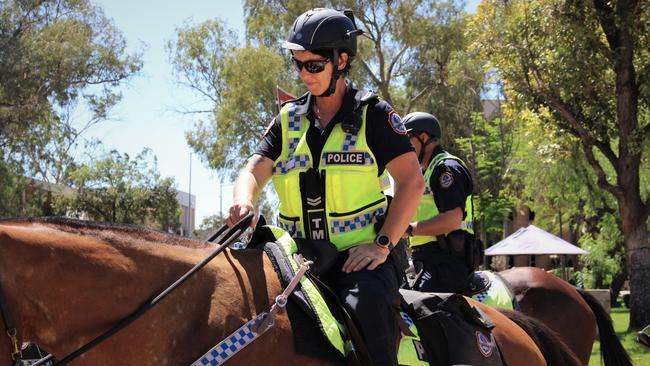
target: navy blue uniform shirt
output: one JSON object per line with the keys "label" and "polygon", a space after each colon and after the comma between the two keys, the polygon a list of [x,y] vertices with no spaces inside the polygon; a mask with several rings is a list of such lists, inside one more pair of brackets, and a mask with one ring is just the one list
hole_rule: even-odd
{"label": "navy blue uniform shirt", "polygon": [[[392,160],[400,155],[414,150],[407,135],[400,118],[390,105],[384,101],[371,101],[368,106],[366,118],[366,138],[369,147],[376,159],[380,175],[384,170],[386,165]],[[314,123],[316,119],[312,108],[314,98],[307,97],[306,102],[311,103],[306,117],[311,121],[306,137],[307,143],[313,156],[320,156],[325,143],[335,124],[340,123],[344,117],[353,112],[358,90],[348,85],[344,98],[342,106],[323,131]],[[279,115],[272,120],[254,154],[261,155],[275,161],[280,156],[283,141]],[[314,159],[315,164],[319,163],[321,159]],[[317,164],[314,168],[318,168]]]}
{"label": "navy blue uniform shirt", "polygon": [[[433,193],[436,205],[440,213],[452,210],[459,206],[463,211],[463,219],[467,216],[465,204],[467,197],[472,194],[473,186],[471,175],[468,169],[458,161],[454,159],[447,159],[442,163],[435,167],[428,183]],[[433,151],[432,158],[445,151],[439,144]]]}

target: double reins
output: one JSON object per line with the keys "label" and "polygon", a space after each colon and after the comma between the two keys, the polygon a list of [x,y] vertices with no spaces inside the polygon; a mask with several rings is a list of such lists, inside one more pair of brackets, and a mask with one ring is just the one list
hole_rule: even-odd
{"label": "double reins", "polygon": [[[215,250],[168,287],[157,295],[144,303],[132,313],[124,318],[112,327],[103,333],[71,353],[59,361],[53,361],[53,355],[50,354],[43,358],[32,364],[32,366],[36,366],[43,365],[49,362],[56,366],[67,364],[81,355],[87,352],[102,342],[126,327],[136,320],[157,304],[213,259],[243,234],[243,233],[251,224],[253,217],[253,213],[251,212],[230,228],[225,225],[214,233],[205,243],[210,243],[216,241],[218,246]],[[0,309],[5,323],[6,331],[12,342],[12,361],[19,361],[22,357],[18,344],[16,334],[16,330],[11,323],[11,318],[5,304],[1,289],[0,290]]]}

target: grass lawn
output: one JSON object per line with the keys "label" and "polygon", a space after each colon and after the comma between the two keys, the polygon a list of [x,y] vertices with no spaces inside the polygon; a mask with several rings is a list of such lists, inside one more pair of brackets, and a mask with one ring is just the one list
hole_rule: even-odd
{"label": "grass lawn", "polygon": [[[650,365],[650,351],[639,344],[636,340],[636,332],[632,331],[628,332],[627,329],[629,321],[629,309],[622,307],[617,308],[612,308],[611,315],[614,325],[615,330],[624,347],[630,355],[633,361],[636,366],[643,366]],[[592,353],[589,364],[589,366],[601,366],[600,349],[600,344],[597,340],[593,345]]]}

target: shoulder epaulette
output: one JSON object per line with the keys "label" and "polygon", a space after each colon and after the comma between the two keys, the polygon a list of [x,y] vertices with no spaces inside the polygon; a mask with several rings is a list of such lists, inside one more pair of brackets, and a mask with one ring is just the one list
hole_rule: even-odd
{"label": "shoulder epaulette", "polygon": [[363,118],[362,113],[364,105],[368,104],[373,101],[379,101],[377,94],[370,90],[358,90],[355,96],[355,106],[353,112],[347,115],[342,122],[342,126],[343,130],[347,133],[356,134],[360,129]]}

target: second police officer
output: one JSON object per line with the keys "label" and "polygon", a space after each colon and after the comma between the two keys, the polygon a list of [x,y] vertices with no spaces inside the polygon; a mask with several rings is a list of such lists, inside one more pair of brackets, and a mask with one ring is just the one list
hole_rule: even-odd
{"label": "second police officer", "polygon": [[442,130],[439,121],[432,114],[421,112],[413,112],[404,117],[404,122],[424,173],[426,187],[414,220],[407,228],[407,235],[411,236],[412,257],[417,270],[421,269],[420,276],[414,285],[415,290],[430,292],[462,292],[467,289],[471,276],[480,257],[476,250],[476,244],[474,240],[472,195],[473,185],[470,173],[462,160],[444,150],[440,144]]}

